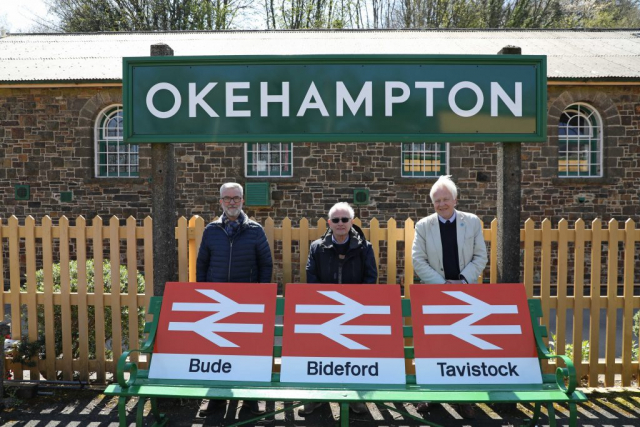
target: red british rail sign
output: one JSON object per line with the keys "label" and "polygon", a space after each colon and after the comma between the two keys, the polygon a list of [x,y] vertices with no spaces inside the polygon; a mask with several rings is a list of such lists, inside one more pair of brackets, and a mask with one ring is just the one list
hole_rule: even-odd
{"label": "red british rail sign", "polygon": [[348,285],[288,284],[286,294],[283,339],[281,382],[403,384],[406,380],[404,358],[400,288],[396,285]]}
{"label": "red british rail sign", "polygon": [[156,342],[148,378],[247,381],[269,382],[271,378],[277,288],[277,284],[208,283],[166,283],[157,333]]}
{"label": "red british rail sign", "polygon": [[411,289],[411,297],[417,383],[422,384],[494,384],[541,383],[542,381],[525,290],[522,284],[458,285],[414,285]]}

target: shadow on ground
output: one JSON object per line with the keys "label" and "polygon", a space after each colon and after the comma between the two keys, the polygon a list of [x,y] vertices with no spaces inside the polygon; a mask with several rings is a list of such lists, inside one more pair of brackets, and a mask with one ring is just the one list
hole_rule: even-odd
{"label": "shadow on ground", "polygon": [[[93,427],[116,426],[118,422],[117,399],[101,394],[100,390],[49,389],[50,395],[41,395],[29,400],[5,399],[5,408],[0,415],[0,426],[89,426]],[[580,405],[578,425],[584,427],[625,427],[640,426],[640,388],[610,390],[600,389],[586,391],[590,401]],[[430,404],[428,415],[417,414],[412,403],[390,405],[442,426],[460,427],[464,426],[485,427],[521,426],[525,424],[533,409],[532,405],[504,406],[495,407],[482,404],[475,405],[476,418],[472,420],[466,420],[450,405]],[[169,417],[171,426],[225,426],[254,417],[247,408],[234,401],[209,416],[202,416],[199,410],[201,405],[199,401],[176,399],[161,401],[161,408]],[[324,404],[310,415],[304,416],[297,409],[285,411],[272,418],[249,424],[256,426],[286,427],[291,426],[329,426],[339,424],[339,408],[337,404]],[[350,415],[350,426],[417,426],[425,424],[378,405],[369,403],[367,413]],[[568,408],[564,405],[555,405],[559,426],[568,425]],[[137,399],[131,399],[128,403],[127,425],[134,424]],[[292,402],[267,402],[267,409],[272,410],[290,406]],[[544,410],[539,425],[549,425],[548,419]],[[148,415],[145,419],[145,425],[153,424],[153,415]],[[150,405],[145,403],[145,415],[150,411]]]}

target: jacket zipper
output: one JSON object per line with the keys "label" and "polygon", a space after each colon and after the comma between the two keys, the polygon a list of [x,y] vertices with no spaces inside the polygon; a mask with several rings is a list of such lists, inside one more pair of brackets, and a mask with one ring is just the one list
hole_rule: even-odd
{"label": "jacket zipper", "polygon": [[231,266],[233,247],[233,239],[230,239],[230,253],[228,265],[228,282],[231,282],[230,276],[231,274]]}
{"label": "jacket zipper", "polygon": [[237,231],[233,238],[230,237],[226,231],[226,230],[223,225],[218,225],[228,237],[230,244],[230,251],[228,265],[228,277],[227,282],[231,282],[231,266],[233,247],[233,242],[235,238],[242,230],[240,229]]}

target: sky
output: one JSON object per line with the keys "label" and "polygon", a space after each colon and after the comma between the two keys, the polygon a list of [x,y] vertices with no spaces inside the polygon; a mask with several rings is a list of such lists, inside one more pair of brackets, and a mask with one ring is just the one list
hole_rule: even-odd
{"label": "sky", "polygon": [[8,32],[28,32],[35,25],[34,16],[39,16],[46,17],[47,7],[44,0],[0,0],[0,22]]}

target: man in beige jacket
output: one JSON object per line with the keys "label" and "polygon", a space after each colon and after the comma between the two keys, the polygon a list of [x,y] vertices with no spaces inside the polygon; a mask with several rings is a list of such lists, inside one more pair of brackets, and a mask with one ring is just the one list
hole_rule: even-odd
{"label": "man in beige jacket", "polygon": [[457,188],[449,176],[441,176],[431,189],[430,194],[436,212],[431,215],[420,220],[416,226],[412,254],[414,269],[423,284],[466,283],[477,283],[479,278],[487,263],[487,254],[481,222],[477,216],[473,214],[456,210],[457,200]]}
{"label": "man in beige jacket", "polygon": [[[441,176],[431,188],[430,194],[436,213],[422,219],[416,224],[412,255],[414,270],[423,284],[444,284],[477,283],[487,263],[487,254],[481,222],[476,215],[456,210],[458,191],[450,176]],[[474,418],[474,407],[468,404],[458,405],[458,410],[464,418]],[[428,404],[420,403],[417,407],[418,412],[428,412]]]}

